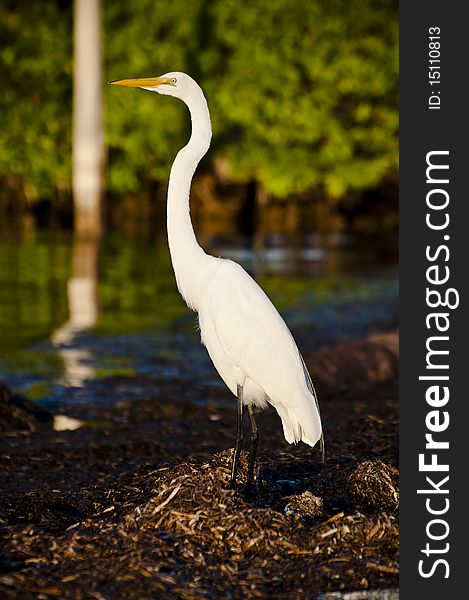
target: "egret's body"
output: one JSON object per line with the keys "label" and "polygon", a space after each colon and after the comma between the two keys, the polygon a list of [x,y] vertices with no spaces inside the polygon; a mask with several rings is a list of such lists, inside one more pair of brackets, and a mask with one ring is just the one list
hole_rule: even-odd
{"label": "egret's body", "polygon": [[199,311],[199,319],[202,339],[217,370],[229,389],[236,395],[238,386],[243,387],[243,402],[264,408],[269,401],[281,416],[285,439],[290,443],[302,440],[314,447],[321,434],[321,425],[314,397],[309,389],[301,357],[292,336],[285,323],[261,288],[237,263],[218,258],[219,264],[217,271],[208,284],[204,301]]}
{"label": "egret's body", "polygon": [[178,288],[188,306],[198,313],[202,340],[218,372],[228,387],[238,398],[238,434],[232,473],[232,484],[234,484],[242,439],[242,418],[243,406],[247,406],[252,428],[252,439],[248,481],[252,480],[257,441],[257,430],[254,419],[253,406],[264,407],[269,403],[277,410],[282,422],[285,439],[290,443],[302,441],[313,447],[323,437],[317,399],[307,370],[289,329],[265,293],[240,265],[232,261],[207,255],[197,242],[190,219],[189,198],[191,181],[197,165],[210,146],[211,134],[210,115],[203,92],[196,82],[186,74],[175,72],[156,78],[122,80],[113,83],[142,88],[177,97],[185,102],[191,113],[192,133],[188,144],[179,151],[171,169],[168,191],[167,223],[169,248]]}

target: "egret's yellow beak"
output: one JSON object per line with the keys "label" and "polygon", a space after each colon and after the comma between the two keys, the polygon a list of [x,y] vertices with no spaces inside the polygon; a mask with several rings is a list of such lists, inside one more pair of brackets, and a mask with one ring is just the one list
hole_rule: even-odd
{"label": "egret's yellow beak", "polygon": [[167,84],[171,85],[171,79],[166,77],[152,77],[148,78],[126,79],[121,80],[117,80],[109,82],[110,84],[133,87],[153,88],[157,87],[163,84]]}

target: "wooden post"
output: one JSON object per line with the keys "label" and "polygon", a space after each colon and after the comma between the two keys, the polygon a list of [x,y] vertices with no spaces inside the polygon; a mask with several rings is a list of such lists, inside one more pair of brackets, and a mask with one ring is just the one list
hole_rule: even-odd
{"label": "wooden post", "polygon": [[104,155],[102,105],[102,78],[100,8],[100,0],[74,0],[74,66],[73,121],[73,189],[75,233],[81,237],[99,237],[102,228],[101,208]]}

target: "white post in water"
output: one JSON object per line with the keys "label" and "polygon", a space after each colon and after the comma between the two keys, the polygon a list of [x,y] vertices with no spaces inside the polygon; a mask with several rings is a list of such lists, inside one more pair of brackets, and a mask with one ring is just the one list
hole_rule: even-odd
{"label": "white post in water", "polygon": [[100,9],[100,0],[74,0],[74,56],[73,109],[73,193],[75,233],[80,236],[97,237],[101,231],[101,207],[104,158],[102,103],[102,79]]}

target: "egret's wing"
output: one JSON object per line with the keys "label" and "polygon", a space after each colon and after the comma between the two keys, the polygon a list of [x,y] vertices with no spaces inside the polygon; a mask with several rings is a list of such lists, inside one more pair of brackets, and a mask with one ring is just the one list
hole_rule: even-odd
{"label": "egret's wing", "polygon": [[[309,372],[304,361],[303,356],[299,353],[301,360],[303,368],[305,378],[307,386],[313,397],[315,402],[318,413],[320,414],[319,404],[316,392]],[[321,431],[320,444],[320,450],[322,458],[322,462],[325,462],[325,451],[324,436],[323,431]]]}
{"label": "egret's wing", "polygon": [[288,405],[295,400],[290,391],[300,384],[307,387],[315,398],[314,389],[304,370],[304,366],[295,342],[287,326],[267,296],[254,280],[237,264],[224,260],[213,284],[207,292],[207,303],[217,340],[230,359],[233,365],[237,365],[258,385],[265,390],[266,394],[273,400],[282,398],[282,403]]}
{"label": "egret's wing", "polygon": [[281,418],[285,437],[290,443],[302,440],[312,446],[321,439],[322,429],[316,395],[308,373],[294,340],[287,326],[267,296],[254,280],[236,263],[223,260],[207,288],[202,308],[199,312],[203,340],[215,365],[231,390],[236,390],[236,384],[243,383],[246,398],[256,402],[268,400],[276,409]]}

